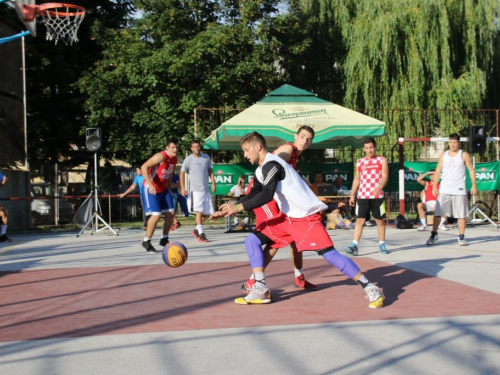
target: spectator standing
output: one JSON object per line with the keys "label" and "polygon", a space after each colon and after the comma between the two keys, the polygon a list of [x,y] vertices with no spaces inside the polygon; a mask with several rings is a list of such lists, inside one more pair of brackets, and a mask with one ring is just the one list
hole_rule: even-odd
{"label": "spectator standing", "polygon": [[[8,210],[6,210],[0,203],[0,243],[12,242],[13,240],[9,238],[6,234],[8,221]],[[0,188],[4,187],[6,184],[8,180],[6,176],[1,173],[1,170],[0,172]]]}
{"label": "spectator standing", "polygon": [[126,196],[133,191],[138,187],[139,187],[140,196],[140,200],[142,209],[143,223],[144,230],[148,229],[147,228],[147,218],[144,208],[144,204],[142,198],[143,183],[144,179],[140,166],[135,166],[136,174],[132,184],[125,192],[118,195],[120,199],[121,199]]}
{"label": "spectator standing", "polygon": [[[212,199],[208,185],[209,177],[211,181],[211,190],[214,194],[216,190],[215,178],[213,171],[211,159],[207,154],[201,152],[201,144],[199,140],[193,140],[191,143],[191,150],[192,154],[187,157],[183,162],[180,174],[181,195],[188,198],[188,212],[195,212],[195,217],[196,227],[192,233],[196,239],[201,242],[209,242],[203,230],[203,224],[207,216],[212,215],[213,211]],[[185,181],[186,173],[189,177],[189,192],[186,188]]]}

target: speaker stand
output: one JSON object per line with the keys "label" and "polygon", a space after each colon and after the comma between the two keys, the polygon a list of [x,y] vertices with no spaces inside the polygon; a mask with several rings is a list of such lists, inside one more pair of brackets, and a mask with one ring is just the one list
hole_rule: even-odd
{"label": "speaker stand", "polygon": [[[94,194],[94,211],[92,216],[88,219],[86,223],[81,230],[77,235],[77,238],[86,230],[92,222],[91,229],[91,235],[98,232],[108,229],[118,237],[118,233],[112,229],[110,225],[99,215],[98,191],[97,180],[97,153],[94,153],[94,181],[95,179],[94,188],[94,192],[91,192],[90,195]],[[104,226],[99,229],[99,220]],[[95,224],[93,221],[95,218]]]}

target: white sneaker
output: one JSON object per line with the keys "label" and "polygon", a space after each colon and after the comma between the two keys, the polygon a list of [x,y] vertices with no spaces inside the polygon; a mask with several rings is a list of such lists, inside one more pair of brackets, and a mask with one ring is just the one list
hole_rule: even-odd
{"label": "white sneaker", "polygon": [[367,220],[365,223],[366,226],[371,227],[373,224],[372,225],[371,221]]}
{"label": "white sneaker", "polygon": [[440,224],[438,227],[439,230],[446,231],[450,230],[450,228],[448,228],[446,224]]}
{"label": "white sneaker", "polygon": [[365,290],[366,294],[366,298],[369,299],[369,308],[379,308],[383,306],[383,301],[385,297],[378,287],[370,283],[369,283],[364,290]]}
{"label": "white sneaker", "polygon": [[417,230],[420,231],[425,231],[427,227],[427,226],[422,224],[422,225],[419,226]]}
{"label": "white sneaker", "polygon": [[261,288],[255,284],[254,284],[249,294],[245,297],[236,298],[235,301],[236,304],[246,305],[253,304],[266,304],[271,303],[272,298],[270,290],[267,288]]}
{"label": "white sneaker", "polygon": [[461,246],[467,246],[468,244],[466,240],[464,239],[460,239],[460,236],[458,239],[458,244]]}

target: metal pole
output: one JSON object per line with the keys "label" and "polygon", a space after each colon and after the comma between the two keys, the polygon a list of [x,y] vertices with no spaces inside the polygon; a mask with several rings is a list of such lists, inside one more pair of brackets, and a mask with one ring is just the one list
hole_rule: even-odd
{"label": "metal pole", "polygon": [[194,138],[197,139],[197,110],[195,107],[194,112]]}
{"label": "metal pole", "polygon": [[98,187],[97,182],[98,184],[97,175],[97,152],[95,152],[94,155],[94,199],[95,197],[94,206],[95,226],[95,230],[99,229],[98,228],[98,219],[97,215],[98,211]]}
{"label": "metal pole", "polygon": [[55,163],[55,184],[54,182],[55,190],[54,195],[55,199],[54,203],[55,211],[55,225],[58,225],[59,221],[59,206],[60,208],[59,201],[59,194],[58,175],[58,165],[59,164]]}

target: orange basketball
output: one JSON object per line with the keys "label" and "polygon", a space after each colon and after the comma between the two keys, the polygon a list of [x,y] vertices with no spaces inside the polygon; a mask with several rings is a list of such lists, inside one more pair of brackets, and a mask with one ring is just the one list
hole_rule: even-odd
{"label": "orange basketball", "polygon": [[162,255],[164,262],[169,266],[174,268],[182,266],[186,261],[188,257],[188,252],[186,248],[182,243],[173,241],[167,244],[163,250]]}

